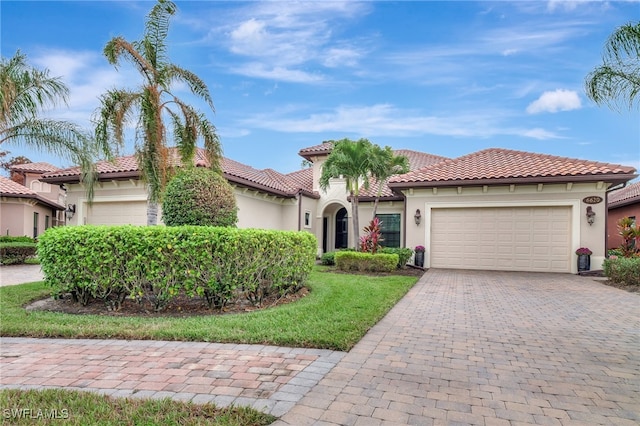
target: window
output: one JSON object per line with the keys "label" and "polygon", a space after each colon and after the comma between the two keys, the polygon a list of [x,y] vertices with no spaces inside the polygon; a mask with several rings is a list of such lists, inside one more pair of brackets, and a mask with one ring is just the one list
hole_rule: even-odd
{"label": "window", "polygon": [[382,222],[381,226],[382,230],[382,236],[384,240],[381,244],[385,247],[393,247],[397,248],[401,247],[400,229],[401,229],[401,214],[376,214],[376,217]]}
{"label": "window", "polygon": [[33,217],[33,238],[37,238],[38,234],[38,230],[39,214],[38,212],[34,212]]}
{"label": "window", "polygon": [[309,211],[306,211],[304,217],[304,225],[306,228],[310,228],[311,226],[310,220],[311,214]]}
{"label": "window", "polygon": [[50,216],[46,215],[45,218],[45,230],[49,228],[50,226]]}

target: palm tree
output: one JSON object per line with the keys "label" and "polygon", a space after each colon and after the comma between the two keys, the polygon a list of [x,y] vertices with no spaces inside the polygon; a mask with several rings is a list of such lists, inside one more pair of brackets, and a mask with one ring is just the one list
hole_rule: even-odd
{"label": "palm tree", "polygon": [[388,145],[383,149],[377,145],[374,145],[371,153],[372,171],[371,169],[372,175],[376,180],[378,186],[374,204],[372,219],[376,218],[377,208],[379,203],[379,199],[382,193],[383,188],[389,178],[396,174],[407,173],[409,170],[409,163],[407,157],[400,155],[396,156]]}
{"label": "palm tree", "polygon": [[96,139],[103,143],[113,138],[122,147],[125,127],[130,119],[136,117],[136,153],[143,177],[148,186],[148,201],[147,224],[152,225],[157,224],[157,209],[174,163],[168,147],[165,121],[169,121],[172,127],[173,139],[180,155],[181,163],[186,166],[192,164],[199,136],[204,139],[204,146],[212,169],[219,170],[219,160],[221,156],[221,148],[215,127],[205,116],[173,94],[171,90],[172,83],[185,83],[192,93],[205,101],[214,112],[213,102],[206,84],[193,73],[169,62],[165,40],[168,33],[170,17],[176,13],[176,4],[167,0],[158,0],[147,17],[143,39],[131,43],[120,37],[115,37],[106,44],[103,52],[110,63],[118,68],[121,58],[128,61],[140,72],[143,82],[137,90],[114,89],[101,96],[101,106],[96,115]]}
{"label": "palm tree", "polygon": [[319,183],[322,190],[329,188],[329,181],[333,178],[341,178],[345,179],[347,191],[351,197],[352,217],[354,233],[354,240],[357,248],[359,240],[359,227],[358,206],[360,185],[363,185],[366,190],[369,186],[369,178],[372,174],[371,161],[372,143],[366,139],[361,139],[354,141],[347,139],[343,139],[333,143],[333,148],[322,167],[322,172]]}
{"label": "palm tree", "polygon": [[[80,165],[83,173],[82,179],[86,186],[89,202],[93,196],[93,185],[95,177],[93,162],[98,150],[93,141],[76,125],[68,121],[56,120],[40,117],[46,110],[68,102],[69,88],[57,77],[50,77],[48,69],[41,70],[29,66],[25,55],[18,50],[12,58],[7,59],[3,58],[0,62],[0,143],[21,144],[58,155]],[[100,146],[104,154],[109,152],[108,146]]]}
{"label": "palm tree", "polygon": [[599,66],[587,76],[585,84],[587,95],[599,105],[606,104],[613,109],[617,109],[617,105],[628,105],[629,109],[633,108],[634,103],[640,104],[640,21],[621,26],[609,37],[604,50],[603,65]]}

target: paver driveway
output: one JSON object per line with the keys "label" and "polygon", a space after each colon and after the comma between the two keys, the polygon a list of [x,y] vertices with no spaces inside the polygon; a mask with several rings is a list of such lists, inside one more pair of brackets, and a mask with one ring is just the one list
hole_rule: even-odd
{"label": "paver driveway", "polygon": [[596,282],[592,278],[569,275],[470,271],[430,270],[402,301],[303,398],[275,425],[335,424],[348,425],[405,424],[423,425],[442,424],[516,425],[521,424],[579,425],[608,424],[640,425],[640,297]]}

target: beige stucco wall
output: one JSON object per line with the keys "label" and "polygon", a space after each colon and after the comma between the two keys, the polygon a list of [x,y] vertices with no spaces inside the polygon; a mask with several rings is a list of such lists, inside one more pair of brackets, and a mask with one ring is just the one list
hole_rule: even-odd
{"label": "beige stucco wall", "polygon": [[60,187],[60,185],[43,182],[39,181],[41,174],[25,173],[25,181],[24,185],[37,193],[41,196],[59,204],[64,205],[65,199],[65,192]]}
{"label": "beige stucco wall", "polygon": [[2,235],[34,237],[34,213],[38,213],[37,237],[45,231],[47,216],[49,217],[49,227],[53,226],[53,222],[55,213],[52,209],[36,202],[32,199],[22,198],[3,197],[0,201],[0,231]]}
{"label": "beige stucco wall", "polygon": [[[606,207],[604,202],[590,206],[596,214],[594,225],[587,224],[586,211],[587,204],[581,201],[586,197],[593,196],[605,197],[606,183],[578,183],[571,184],[526,185],[470,187],[427,189],[416,189],[404,191],[407,202],[407,214],[411,216],[419,208],[422,213],[422,221],[420,225],[410,224],[406,234],[406,246],[412,248],[419,244],[428,247],[430,239],[430,222],[431,208],[456,207],[502,207],[533,206],[567,206],[571,208],[572,226],[571,235],[573,252],[580,247],[589,247],[593,252],[591,259],[591,269],[600,269],[605,256],[605,225]],[[577,272],[577,256],[573,253],[573,273]]]}
{"label": "beige stucco wall", "polygon": [[[298,230],[299,219],[298,212],[301,216],[301,225],[304,218],[304,211],[315,211],[316,200],[306,197],[301,197],[304,205],[299,213],[297,198],[281,198],[244,188],[234,187],[234,191],[238,208],[238,227],[286,230]],[[67,185],[67,204],[76,204],[76,212],[73,218],[66,223],[70,225],[92,224],[92,209],[109,203],[126,202],[134,204],[131,225],[146,225],[146,189],[140,180],[126,180],[122,181],[101,182],[95,189],[92,208],[88,204],[84,187],[78,184]],[[312,220],[311,226],[307,230],[315,232],[315,225]],[[162,214],[160,206],[159,217],[159,224],[162,224]]]}

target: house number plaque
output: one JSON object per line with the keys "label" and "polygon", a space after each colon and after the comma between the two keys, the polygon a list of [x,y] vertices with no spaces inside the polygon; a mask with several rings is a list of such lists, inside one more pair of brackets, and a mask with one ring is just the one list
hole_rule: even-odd
{"label": "house number plaque", "polygon": [[597,204],[603,201],[603,198],[599,196],[588,196],[590,197],[585,197],[582,201],[587,204]]}

